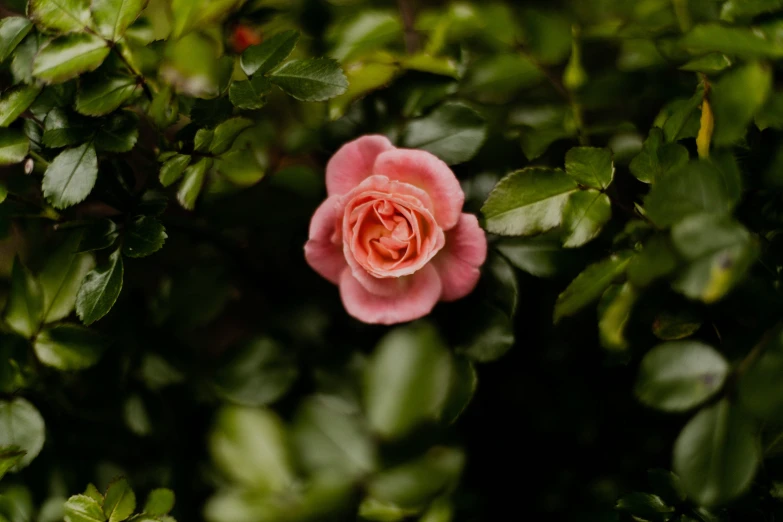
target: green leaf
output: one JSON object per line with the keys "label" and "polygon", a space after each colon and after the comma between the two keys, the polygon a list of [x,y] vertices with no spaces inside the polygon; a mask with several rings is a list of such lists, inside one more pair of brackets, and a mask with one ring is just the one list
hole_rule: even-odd
{"label": "green leaf", "polygon": [[444,406],[443,419],[450,423],[454,423],[466,409],[472,400],[477,388],[478,382],[478,376],[473,362],[467,358],[463,357],[456,357],[453,359],[452,376],[447,399]]}
{"label": "green leaf", "polygon": [[188,167],[184,170],[184,178],[177,193],[177,198],[183,208],[190,210],[194,208],[200,192],[203,185],[206,172],[212,165],[212,161],[208,158],[203,158]]}
{"label": "green leaf", "polygon": [[133,149],[138,139],[139,132],[138,125],[138,115],[131,110],[122,110],[112,114],[103,120],[102,123],[95,136],[95,146],[97,149],[111,152],[127,152]]}
{"label": "green leaf", "polygon": [[32,28],[32,24],[27,18],[16,16],[9,16],[0,20],[0,62],[5,61],[22,41]]}
{"label": "green leaf", "polygon": [[92,0],[91,9],[96,28],[101,35],[107,39],[115,42],[120,39],[128,28],[138,17],[146,6],[148,0]]}
{"label": "green leaf", "polygon": [[222,397],[239,404],[249,406],[262,406],[276,401],[286,393],[298,376],[298,371],[294,362],[277,343],[267,338],[257,338],[244,343],[232,351],[230,358],[216,371],[215,382],[218,392]]}
{"label": "green leaf", "polygon": [[77,147],[64,150],[48,166],[44,174],[42,187],[45,198],[56,208],[64,208],[83,201],[91,192],[97,178],[98,170],[97,156],[92,143],[86,143]]}
{"label": "green leaf", "polygon": [[225,152],[230,148],[234,141],[242,132],[253,124],[252,120],[239,117],[237,118],[232,118],[221,123],[215,127],[213,138],[209,146],[209,152],[215,155],[219,155]]}
{"label": "green leaf", "polygon": [[268,38],[261,44],[248,47],[242,54],[240,60],[240,66],[247,76],[259,75],[263,75],[274,69],[288,57],[296,45],[300,36],[298,31],[292,30],[287,30],[272,36]]}
{"label": "green leaf", "polygon": [[364,400],[368,422],[373,431],[386,438],[397,438],[403,436],[422,422],[435,420],[440,416],[447,393],[451,369],[451,358],[434,328],[428,325],[416,327],[398,328],[389,333],[379,342],[366,370],[364,385]]}
{"label": "green leaf", "polygon": [[207,152],[212,141],[214,136],[214,130],[212,129],[201,128],[196,131],[194,138],[194,150],[197,152]]}
{"label": "green leaf", "polygon": [[596,190],[589,189],[572,193],[564,205],[562,215],[562,224],[565,235],[562,246],[570,248],[582,246],[596,237],[604,226],[611,219],[611,203],[609,197],[605,194]]}
{"label": "green leaf", "polygon": [[755,123],[760,130],[764,130],[768,128],[779,130],[783,129],[783,93],[779,92],[771,92],[763,108],[755,115]]}
{"label": "green leaf", "polygon": [[492,191],[481,210],[486,219],[486,227],[489,232],[505,235],[534,235],[555,228],[561,224],[563,208],[570,195],[578,189],[576,182],[559,169],[552,169],[532,167],[514,172],[503,178]]}
{"label": "green leaf", "polygon": [[692,59],[680,67],[681,70],[700,72],[707,74],[710,73],[717,73],[731,66],[732,62],[727,56],[721,53],[711,53]]}
{"label": "green leaf", "polygon": [[90,25],[89,0],[30,0],[28,6],[28,14],[33,21],[42,28],[57,32],[67,32],[82,31]]}
{"label": "green leaf", "polygon": [[133,76],[118,74],[109,75],[98,72],[82,78],[79,90],[76,97],[75,110],[82,114],[90,116],[100,116],[108,114],[120,107],[137,93],[141,91],[141,87]]}
{"label": "green leaf", "polygon": [[539,68],[528,58],[519,53],[501,53],[482,57],[475,61],[471,66],[463,82],[462,93],[480,102],[491,103],[502,103],[510,101],[516,93],[521,90],[538,84],[544,77]]}
{"label": "green leaf", "polygon": [[82,117],[77,114],[69,113],[59,108],[55,108],[48,112],[44,121],[44,130],[42,138],[43,144],[50,148],[57,148],[75,145],[88,141],[95,132],[94,123]]}
{"label": "green leaf", "polygon": [[136,508],[136,499],[135,494],[125,478],[120,479],[112,482],[108,487],[105,496],[103,506],[103,510],[108,522],[122,522],[131,516]]}
{"label": "green leaf", "polygon": [[25,453],[17,463],[14,469],[16,471],[28,466],[39,454],[45,441],[45,427],[44,420],[38,410],[26,399],[18,397],[12,400],[6,400],[0,401],[0,446],[16,446]]}
{"label": "green leaf", "polygon": [[216,21],[222,20],[233,10],[241,6],[242,0],[171,0],[171,14],[173,15],[172,26],[172,36],[178,38],[193,30],[204,27]]}
{"label": "green leaf", "polygon": [[536,237],[532,238],[518,238],[506,240],[496,245],[497,250],[503,254],[512,265],[536,277],[545,278],[556,276],[568,268],[573,257],[572,253],[562,248],[561,242],[545,237]]}
{"label": "green leaf", "polygon": [[2,479],[5,474],[15,466],[16,466],[23,456],[25,455],[25,451],[20,449],[17,445],[6,445],[4,446],[0,446],[0,479]]}
{"label": "green leaf", "polygon": [[743,139],[747,129],[753,118],[765,102],[772,85],[772,72],[770,68],[764,65],[756,63],[749,63],[729,71],[712,86],[711,102],[715,124],[713,135],[713,141],[716,146],[731,145]]}
{"label": "green leaf", "polygon": [[690,263],[673,283],[673,287],[688,297],[710,303],[720,299],[742,280],[758,254],[758,247],[746,228],[727,217],[707,214],[701,214],[688,217],[672,228],[672,239],[677,251]]}
{"label": "green leaf", "polygon": [[234,106],[240,109],[250,110],[259,109],[265,105],[267,100],[266,95],[271,91],[272,85],[264,76],[257,76],[249,80],[233,81],[229,88],[229,99]]}
{"label": "green leaf", "polygon": [[630,282],[641,289],[648,286],[654,281],[671,273],[677,268],[679,259],[675,251],[670,239],[667,235],[661,234],[652,237],[645,243],[642,249],[629,263],[627,272]]}
{"label": "green leaf", "polygon": [[27,155],[29,150],[30,144],[29,140],[21,130],[0,128],[0,166],[23,162]]}
{"label": "green leaf", "polygon": [[70,371],[86,369],[97,363],[104,350],[104,343],[100,335],[82,326],[70,324],[61,324],[43,330],[35,339],[34,348],[37,358],[45,365],[64,371]]}
{"label": "green leaf", "polygon": [[653,334],[658,338],[664,340],[677,340],[686,338],[695,333],[701,327],[702,322],[698,315],[687,309],[677,310],[672,312],[664,311],[657,315],[653,323],[652,328]]}
{"label": "green leaf", "polygon": [[86,495],[76,495],[69,498],[64,507],[64,516],[65,522],[104,522],[106,519],[98,500]]}
{"label": "green leaf", "polygon": [[641,402],[656,409],[673,412],[688,410],[704,402],[720,390],[728,374],[729,366],[725,359],[710,346],[694,341],[677,341],[658,345],[647,353],[641,362],[635,392]]}
{"label": "green leaf", "polygon": [[674,448],[674,471],[680,476],[683,486],[689,497],[699,504],[705,506],[711,506],[724,503],[740,495],[749,487],[754,476],[760,460],[760,449],[754,433],[754,427],[739,409],[725,399],[710,407],[702,410],[690,420],[677,438]]}
{"label": "green leaf", "polygon": [[216,467],[234,482],[253,490],[256,494],[271,491],[280,491],[291,486],[295,478],[289,454],[287,435],[283,424],[274,413],[266,409],[255,409],[231,406],[220,409],[209,437],[209,448]]}
{"label": "green leaf", "polygon": [[43,45],[33,60],[32,75],[48,83],[61,83],[98,68],[111,51],[105,41],[99,37],[91,34],[82,33],[62,36]]}
{"label": "green leaf", "polygon": [[635,520],[643,520],[651,522],[667,522],[673,515],[676,510],[674,507],[669,506],[657,495],[646,493],[635,492],[622,497],[617,503],[615,507],[618,511],[626,512],[633,516]]}
{"label": "green leaf", "polygon": [[13,330],[27,338],[32,337],[37,330],[41,322],[44,303],[43,293],[39,282],[17,257],[14,261],[11,277],[11,287],[5,310],[5,321]]}
{"label": "green leaf", "polygon": [[120,250],[116,250],[110,256],[107,263],[98,266],[86,275],[77,295],[76,310],[78,315],[85,325],[89,325],[103,317],[110,311],[120,294],[123,283],[123,264]]}
{"label": "green leaf", "polygon": [[405,128],[403,136],[403,142],[406,147],[425,150],[437,156],[448,164],[457,164],[470,160],[480,149],[487,137],[487,126],[484,118],[471,108],[461,103],[445,103],[433,111],[427,116],[410,122]]}
{"label": "green leaf", "polygon": [[119,236],[119,231],[117,226],[111,219],[103,218],[89,224],[86,228],[79,244],[77,252],[85,252],[101,250],[112,246]]}
{"label": "green leaf", "polygon": [[667,105],[667,109],[668,115],[663,123],[662,128],[667,142],[673,142],[685,138],[695,136],[697,130],[691,130],[693,123],[698,123],[699,115],[698,110],[702,103],[704,98],[704,88],[700,85],[694,95],[690,98],[686,100],[677,100]]}
{"label": "green leaf", "polygon": [[628,343],[625,336],[625,329],[638,297],[638,293],[632,285],[627,282],[621,285],[613,285],[604,292],[599,303],[598,312],[599,319],[598,326],[600,343],[605,348],[611,350],[624,350],[628,348]]}
{"label": "green leaf", "polygon": [[420,508],[425,506],[438,495],[455,486],[464,465],[465,456],[461,450],[445,447],[434,447],[426,455],[416,460],[395,467],[376,474],[368,486],[368,491],[372,497],[383,502],[390,502],[403,508]]}
{"label": "green leaf", "polygon": [[589,304],[598,299],[617,277],[624,273],[632,255],[627,252],[619,252],[601,261],[591,265],[578,275],[558,297],[554,309],[554,322],[556,323],[564,317],[573,315]]}
{"label": "green leaf", "polygon": [[693,161],[678,169],[671,171],[653,184],[652,189],[646,197],[644,207],[647,216],[660,227],[668,227],[693,214],[704,213],[728,214],[739,196],[727,186],[720,171],[711,163],[703,161]]}
{"label": "green leaf", "polygon": [[19,117],[33,102],[41,91],[41,87],[35,86],[20,85],[11,88],[3,92],[0,96],[0,127],[7,127]]}
{"label": "green leaf", "polygon": [[128,223],[125,233],[122,250],[124,255],[131,257],[145,257],[159,250],[163,245],[168,236],[162,223],[154,217],[144,216],[138,216]]}
{"label": "green leaf", "polygon": [[745,371],[741,373],[738,385],[739,396],[743,408],[762,419],[776,424],[783,411],[783,396],[779,384],[780,371],[783,367],[783,342],[781,342],[781,330],[777,329],[767,342],[760,346],[761,354]]}
{"label": "green leaf", "polygon": [[173,509],[175,502],[175,495],[172,490],[165,488],[152,489],[148,496],[144,508],[144,513],[155,516],[160,516],[165,515]]}
{"label": "green leaf", "polygon": [[101,505],[102,505],[104,499],[103,495],[97,488],[93,483],[89,483],[85,490],[84,495],[93,499]]}
{"label": "green leaf", "polygon": [[402,25],[397,15],[388,12],[372,10],[366,10],[359,13],[344,25],[339,26],[339,32],[331,55],[342,62],[361,56],[369,51],[383,47],[395,41],[402,41]]}
{"label": "green leaf", "polygon": [[94,259],[90,254],[75,254],[80,241],[80,234],[70,234],[64,242],[56,249],[50,252],[39,274],[39,279],[43,294],[43,323],[49,323],[61,320],[68,316],[74,309],[77,293],[83,279],[94,266]]}
{"label": "green leaf", "polygon": [[652,183],[666,175],[670,171],[679,169],[688,162],[689,157],[688,150],[683,146],[677,143],[663,143],[663,130],[654,127],[650,131],[649,136],[645,141],[641,152],[631,160],[629,167],[630,171],[636,178],[645,183]]}
{"label": "green leaf", "polygon": [[571,149],[566,153],[565,162],[565,172],[579,184],[588,187],[600,190],[606,189],[612,181],[614,174],[614,167],[612,159],[612,152],[608,149],[592,147],[576,147]]}
{"label": "green leaf", "polygon": [[348,86],[348,82],[339,65],[336,61],[326,58],[312,58],[306,59],[289,61],[270,75],[269,80],[294,98],[304,101],[322,101],[343,94]]}
{"label": "green leaf", "polygon": [[[346,91],[341,95],[329,100],[329,116],[331,120],[336,120],[343,116],[352,102],[368,94],[389,84],[401,69],[391,54],[380,53],[351,65],[345,72],[349,85]],[[434,89],[427,85],[417,86],[422,91],[409,96],[404,112],[407,117],[421,108],[416,105],[428,103],[428,97],[435,97],[446,88],[440,86]]]}
{"label": "green leaf", "polygon": [[178,180],[182,175],[185,169],[190,163],[191,159],[191,155],[176,154],[176,155],[165,161],[161,167],[159,175],[161,184],[165,187],[169,186]]}
{"label": "green leaf", "polygon": [[357,479],[374,471],[376,464],[375,448],[358,409],[354,406],[335,396],[317,396],[304,400],[298,409],[293,426],[293,439],[299,457],[304,467],[312,474],[323,472],[336,473]]}
{"label": "green leaf", "polygon": [[775,39],[769,39],[759,31],[749,27],[732,27],[716,24],[705,24],[696,26],[680,41],[682,46],[696,53],[717,52],[748,59],[779,58],[783,57],[783,45]]}

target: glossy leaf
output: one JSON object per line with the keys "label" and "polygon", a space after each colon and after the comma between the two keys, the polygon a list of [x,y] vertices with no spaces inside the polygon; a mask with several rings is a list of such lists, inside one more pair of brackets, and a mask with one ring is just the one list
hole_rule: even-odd
{"label": "glossy leaf", "polygon": [[142,91],[134,77],[126,75],[107,75],[96,73],[95,74],[84,77],[76,97],[75,109],[82,114],[90,116],[100,116],[110,113],[121,106],[134,95]]}
{"label": "glossy leaf", "polygon": [[145,257],[161,249],[168,236],[162,223],[154,217],[146,216],[138,216],[128,223],[125,233],[122,250],[124,255],[131,257]]}
{"label": "glossy leaf", "polygon": [[99,334],[81,326],[69,324],[61,324],[43,330],[35,339],[34,348],[37,358],[45,365],[64,371],[70,371],[86,369],[97,363],[104,349],[104,341]]}
{"label": "glossy leaf", "polygon": [[0,96],[0,127],[7,127],[19,117],[33,102],[41,91],[40,87],[21,85],[9,89],[3,92]]}
{"label": "glossy leaf", "polygon": [[167,514],[173,509],[175,502],[175,495],[172,490],[165,488],[158,488],[151,491],[147,497],[144,507],[144,513],[154,516],[162,516]]}
{"label": "glossy leaf", "polygon": [[249,80],[233,81],[229,88],[229,98],[232,104],[239,109],[252,110],[258,109],[264,106],[267,100],[266,96],[271,90],[272,85],[267,79],[262,76],[257,76]]}
{"label": "glossy leaf", "polygon": [[86,275],[77,295],[76,306],[77,313],[84,324],[88,325],[100,319],[110,311],[120,294],[123,283],[123,264],[119,249],[109,256],[108,261],[100,264]]}
{"label": "glossy leaf", "polygon": [[636,178],[645,183],[651,183],[664,176],[669,172],[684,166],[688,161],[689,156],[686,148],[678,143],[663,143],[663,132],[657,128],[652,128],[648,137],[645,141],[641,152],[631,160],[629,167],[630,171]]}
{"label": "glossy leaf", "polygon": [[177,181],[190,163],[191,159],[190,155],[177,154],[164,162],[160,170],[159,176],[161,184],[166,187]]}
{"label": "glossy leaf", "polygon": [[234,141],[242,132],[253,124],[251,120],[244,118],[232,118],[223,122],[215,127],[213,137],[209,145],[209,150],[212,154],[219,155],[225,152],[230,148]]}
{"label": "glossy leaf", "polygon": [[91,9],[97,31],[105,38],[112,41],[117,41],[123,36],[128,28],[136,19],[146,6],[148,0],[92,0]]}
{"label": "glossy leaf", "polygon": [[591,147],[575,147],[568,151],[565,158],[565,172],[579,184],[588,187],[600,190],[606,189],[612,181],[614,174],[614,167],[612,159],[612,152],[606,149]]}
{"label": "glossy leaf", "polygon": [[31,22],[26,18],[18,16],[8,16],[0,20],[0,62],[2,62],[11,55],[11,54],[27,35],[32,28]]}
{"label": "glossy leaf", "polygon": [[88,0],[60,0],[56,1],[46,0],[30,0],[28,7],[28,13],[31,19],[38,25],[43,28],[58,32],[66,32],[81,31],[90,25],[90,13]]}
{"label": "glossy leaf", "polygon": [[99,37],[90,34],[83,33],[61,36],[43,45],[33,61],[32,75],[47,83],[60,83],[76,77],[81,74],[97,69],[108,55],[110,50],[105,41]]}
{"label": "glossy leaf", "polygon": [[599,337],[602,347],[611,350],[624,350],[629,346],[625,334],[625,329],[639,295],[637,290],[627,282],[621,285],[610,286],[603,294],[598,308],[598,321]]}
{"label": "glossy leaf", "polygon": [[632,256],[626,252],[621,252],[589,266],[577,276],[558,297],[554,309],[554,322],[556,323],[564,317],[573,315],[589,304],[598,299],[601,295],[618,276],[623,274]]}
{"label": "glossy leaf", "polygon": [[13,164],[22,162],[27,156],[30,146],[30,142],[23,132],[13,129],[0,128],[0,166]]}
{"label": "glossy leaf", "polygon": [[83,279],[94,266],[95,262],[91,254],[76,254],[80,239],[80,233],[70,234],[58,248],[51,251],[39,274],[39,279],[43,295],[43,323],[49,323],[61,320],[70,315],[74,309],[77,293]]}
{"label": "glossy leaf", "polygon": [[336,61],[326,58],[310,58],[312,59],[295,60],[289,61],[270,75],[269,80],[294,98],[304,101],[322,101],[344,93],[348,85],[347,80]]}
{"label": "glossy leaf", "polygon": [[204,182],[206,171],[211,168],[212,162],[209,158],[204,158],[188,166],[184,171],[184,178],[177,193],[177,199],[184,208],[190,210],[194,208]]}
{"label": "glossy leaf", "polygon": [[0,400],[0,446],[15,446],[26,453],[17,461],[14,472],[26,467],[39,455],[45,440],[45,427],[44,420],[35,406],[23,398],[16,398],[12,400]]}
{"label": "glossy leaf", "polygon": [[41,322],[44,310],[44,298],[40,283],[18,257],[14,261],[11,277],[11,287],[5,309],[4,318],[6,323],[15,331],[25,337],[32,337],[37,330]]}
{"label": "glossy leaf", "polygon": [[90,193],[96,181],[98,172],[97,158],[94,146],[89,142],[74,148],[67,149],[59,154],[49,165],[45,171],[42,186],[44,195],[55,208],[64,208],[83,201]]}
{"label": "glossy leaf", "polygon": [[726,73],[713,87],[711,99],[715,123],[713,141],[717,146],[734,144],[744,137],[746,129],[755,115],[764,104],[771,87],[772,77],[771,70],[764,65],[756,63],[749,63]]}
{"label": "glossy leaf", "polygon": [[483,144],[487,136],[487,126],[485,120],[477,112],[465,105],[458,103],[448,103],[440,106],[426,117],[411,121],[405,128],[403,139],[405,147],[425,150],[437,156],[448,164],[458,164],[469,160],[476,154]]}
{"label": "glossy leaf", "polygon": [[562,245],[569,248],[582,246],[596,237],[604,226],[611,218],[611,203],[607,194],[591,189],[572,193],[567,200],[563,208],[562,225],[565,236]]}
{"label": "glossy leaf", "polygon": [[102,508],[108,522],[120,522],[130,517],[136,509],[136,499],[134,493],[126,479],[122,478],[112,482],[109,486],[106,491]]}
{"label": "glossy leaf", "polygon": [[42,138],[43,144],[51,148],[56,148],[77,145],[88,141],[95,131],[94,126],[91,122],[77,114],[70,113],[62,109],[56,108],[48,112],[44,121],[44,130]]}
{"label": "glossy leaf", "polygon": [[76,495],[69,498],[64,507],[64,516],[65,522],[105,522],[106,518],[98,501],[90,496],[84,495]]}
{"label": "glossy leaf", "polygon": [[263,75],[271,71],[281,64],[289,55],[293,50],[299,39],[299,32],[292,30],[288,30],[274,35],[267,39],[261,44],[248,47],[242,54],[240,60],[241,69],[249,76],[257,75]]}

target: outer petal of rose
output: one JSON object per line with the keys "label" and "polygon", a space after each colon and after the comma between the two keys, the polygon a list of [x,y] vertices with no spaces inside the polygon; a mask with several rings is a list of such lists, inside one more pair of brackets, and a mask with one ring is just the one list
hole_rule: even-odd
{"label": "outer petal of rose", "polygon": [[446,233],[446,245],[432,261],[436,267],[441,278],[443,286],[441,300],[446,301],[451,301],[459,299],[467,295],[475,288],[480,276],[479,267],[486,261],[487,251],[487,242],[485,234],[475,215],[463,213],[457,225]]}
{"label": "outer petal of rose", "polygon": [[314,270],[334,284],[339,284],[341,272],[347,267],[341,241],[335,241],[335,232],[339,233],[338,216],[341,210],[339,196],[331,196],[318,207],[311,220],[309,235],[309,239],[304,247],[306,260]]}
{"label": "outer petal of rose", "polygon": [[329,161],[326,168],[326,182],[327,192],[329,196],[346,194],[360,184],[364,179],[373,174],[373,167],[379,154],[395,148],[385,136],[379,135],[365,135],[342,146],[332,157]]}
{"label": "outer petal of rose", "polygon": [[434,216],[440,226],[445,230],[449,230],[457,224],[463,205],[465,197],[458,180],[450,168],[441,160],[429,152],[409,149],[394,149],[381,153],[377,158],[374,168],[374,174],[386,175],[389,179],[408,183],[424,190],[431,198],[434,209]]}
{"label": "outer petal of rose", "polygon": [[350,269],[344,270],[340,280],[340,292],[343,303],[348,313],[359,320],[367,323],[388,325],[410,321],[428,315],[441,296],[441,282],[437,272],[432,265],[427,265],[421,270],[406,278],[405,284],[400,286],[400,290],[397,294],[389,296],[380,296],[369,292],[353,275]]}

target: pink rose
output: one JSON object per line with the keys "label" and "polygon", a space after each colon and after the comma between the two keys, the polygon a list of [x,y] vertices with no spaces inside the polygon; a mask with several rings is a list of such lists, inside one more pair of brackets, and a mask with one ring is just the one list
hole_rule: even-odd
{"label": "pink rose", "polygon": [[305,246],[305,256],[311,267],[328,280],[339,285],[343,303],[349,314],[364,322],[390,324],[413,320],[428,314],[439,300],[451,301],[464,297],[473,290],[480,276],[479,268],[485,260],[487,249],[486,237],[474,215],[462,213],[464,194],[456,177],[447,165],[429,152],[395,148],[385,136],[368,134],[342,146],[329,161],[326,171],[327,198],[316,211],[311,221],[308,241]]}

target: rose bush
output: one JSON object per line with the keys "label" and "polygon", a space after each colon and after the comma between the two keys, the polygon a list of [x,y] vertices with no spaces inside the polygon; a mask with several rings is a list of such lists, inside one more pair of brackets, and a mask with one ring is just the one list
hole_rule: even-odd
{"label": "rose bush", "polygon": [[479,267],[485,262],[487,247],[485,235],[474,215],[462,213],[464,194],[456,177],[445,163],[427,151],[395,148],[385,136],[363,136],[341,147],[330,160],[326,168],[327,200],[322,203],[312,218],[305,254],[309,263],[319,274],[340,287],[340,295],[348,313],[366,323],[393,324],[413,320],[427,315],[439,300],[452,301],[463,297],[472,291],[479,279]]}

